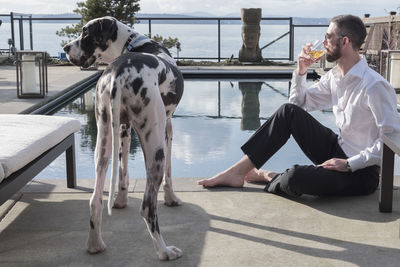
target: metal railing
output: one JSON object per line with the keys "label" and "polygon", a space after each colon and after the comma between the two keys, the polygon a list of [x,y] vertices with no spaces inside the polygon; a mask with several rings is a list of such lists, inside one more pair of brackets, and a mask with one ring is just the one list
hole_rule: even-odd
{"label": "metal railing", "polygon": [[[239,21],[242,19],[238,17],[164,17],[137,17],[138,21],[148,21],[148,33],[151,38],[152,31],[152,22],[155,21],[216,21],[218,29],[217,34],[218,39],[216,48],[218,52],[218,57],[178,57],[181,59],[218,60],[219,63],[223,59],[229,59],[221,56],[221,21]],[[23,21],[29,21],[30,47],[31,51],[33,48],[33,40],[32,21],[78,21],[82,18],[76,17],[59,17],[39,18],[35,18],[30,15],[11,12],[10,14],[0,14],[0,16],[9,16],[11,24],[11,38],[13,41],[12,45],[15,52],[15,46],[14,42],[15,38],[15,27],[14,22],[19,21],[19,30],[20,50],[25,50],[24,42]],[[262,17],[261,21],[286,21],[289,27],[289,31],[283,34],[261,48],[264,49],[286,36],[289,35],[289,46],[288,57],[276,58],[265,58],[272,60],[285,60],[294,61],[294,37],[295,28],[304,27],[328,27],[328,25],[319,24],[315,25],[293,24],[293,17]]]}
{"label": "metal railing", "polygon": [[[218,58],[211,58],[199,57],[195,58],[191,57],[180,57],[180,59],[216,59],[219,63],[222,59],[221,54],[221,21],[232,21],[234,20],[239,21],[242,19],[238,17],[201,17],[187,18],[189,17],[181,18],[150,17],[146,18],[138,18],[138,20],[147,20],[149,28],[148,32],[150,37],[151,35],[152,21],[172,21],[176,20],[191,21],[216,21],[218,26],[217,36],[218,36]],[[282,17],[278,18],[264,17],[260,19],[263,21],[287,21],[289,24],[290,43],[289,48],[289,58],[275,58],[273,59],[293,60],[294,48],[294,39],[292,40],[294,36],[294,32],[293,17]],[[268,45],[263,47],[264,50]]]}
{"label": "metal railing", "polygon": [[30,50],[33,50],[33,35],[32,22],[35,21],[78,21],[82,19],[79,17],[59,17],[37,18],[33,18],[32,15],[28,14],[24,14],[20,13],[10,12],[10,14],[0,14],[0,17],[4,17],[8,16],[10,17],[11,29],[11,36],[10,40],[12,41],[11,47],[12,45],[12,50],[15,51],[15,26],[14,22],[18,20],[18,25],[20,46],[20,50],[24,50],[25,49],[24,40],[23,22],[28,20],[29,24],[30,46]]}

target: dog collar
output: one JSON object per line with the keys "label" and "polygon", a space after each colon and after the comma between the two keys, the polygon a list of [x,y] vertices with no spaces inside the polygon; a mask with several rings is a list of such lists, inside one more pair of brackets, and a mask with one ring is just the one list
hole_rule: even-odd
{"label": "dog collar", "polygon": [[131,34],[128,38],[124,46],[124,49],[126,49],[128,45],[132,42],[132,38],[133,40],[134,36],[137,36],[135,34]]}
{"label": "dog collar", "polygon": [[128,45],[126,46],[126,50],[128,51],[132,51],[139,42],[146,39],[150,39],[146,36],[142,35],[135,39],[136,40],[131,41],[132,34],[127,41]]}

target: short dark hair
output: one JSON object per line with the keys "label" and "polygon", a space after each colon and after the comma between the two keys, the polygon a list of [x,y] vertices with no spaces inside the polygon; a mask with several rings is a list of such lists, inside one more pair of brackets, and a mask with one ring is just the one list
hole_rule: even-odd
{"label": "short dark hair", "polygon": [[367,35],[365,25],[359,17],[352,15],[339,15],[331,19],[331,23],[335,23],[337,26],[337,30],[336,34],[342,37],[347,36],[349,39],[352,44],[352,47],[356,50],[360,49]]}

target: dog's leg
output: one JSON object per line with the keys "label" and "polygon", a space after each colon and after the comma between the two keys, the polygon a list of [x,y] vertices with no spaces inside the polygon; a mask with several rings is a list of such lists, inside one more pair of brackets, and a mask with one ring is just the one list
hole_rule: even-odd
{"label": "dog's leg", "polygon": [[172,184],[171,173],[171,155],[173,130],[172,127],[171,118],[168,118],[166,123],[167,145],[166,167],[165,170],[163,187],[164,191],[164,197],[165,205],[170,206],[174,206],[181,205],[182,201],[178,198],[173,190]]}
{"label": "dog's leg", "polygon": [[95,164],[96,178],[94,191],[90,200],[90,224],[89,237],[87,245],[89,253],[96,253],[104,251],[106,247],[101,236],[102,215],[103,209],[103,193],[105,178],[111,153],[111,139],[110,114],[108,109],[102,108],[100,112],[96,112],[97,127],[98,131],[95,152]]}
{"label": "dog's leg", "polygon": [[129,123],[123,122],[126,124],[121,124],[120,131],[120,140],[121,142],[119,160],[120,160],[119,177],[119,187],[118,194],[114,203],[114,208],[125,208],[127,204],[128,200],[129,175],[128,170],[128,161],[131,139],[131,128]]}
{"label": "dog's leg", "polygon": [[121,106],[121,90],[117,87],[112,78],[111,80],[112,90],[110,90],[111,94],[110,104],[111,108],[111,114],[112,136],[112,152],[111,156],[112,160],[111,169],[110,185],[108,203],[107,208],[108,206],[108,213],[111,217],[112,213],[112,209],[114,205],[115,197],[114,199],[116,182],[118,171],[118,167],[120,148],[120,128]]}
{"label": "dog's leg", "polygon": [[163,175],[163,165],[165,164],[165,160],[160,157],[164,153],[165,149],[159,148],[156,152],[150,153],[152,158],[157,158],[159,159],[152,160],[147,169],[147,181],[141,209],[141,214],[144,218],[153,241],[154,246],[158,255],[159,259],[164,260],[172,260],[177,258],[182,255],[182,251],[174,246],[169,246],[167,247],[160,232],[158,221],[157,208],[157,199],[158,191],[162,181]]}
{"label": "dog's leg", "polygon": [[165,111],[160,99],[158,104],[156,96],[151,100],[154,101],[152,105],[154,109],[149,109],[152,110],[146,113],[149,114],[148,121],[149,124],[155,126],[149,131],[137,131],[140,138],[145,158],[147,178],[145,191],[141,208],[141,213],[146,223],[159,259],[164,260],[172,260],[182,256],[182,251],[178,248],[171,246],[167,247],[160,232],[158,221],[157,208],[157,200],[159,188],[161,185],[163,177],[165,165],[165,156],[167,148],[166,143],[166,135],[165,131],[166,123]]}

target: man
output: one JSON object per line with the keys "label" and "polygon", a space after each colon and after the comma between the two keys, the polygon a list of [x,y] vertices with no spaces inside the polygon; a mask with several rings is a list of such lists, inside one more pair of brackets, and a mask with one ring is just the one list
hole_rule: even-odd
{"label": "man", "polygon": [[[381,134],[400,131],[400,118],[396,108],[396,96],[390,84],[377,73],[368,67],[366,60],[359,55],[359,50],[366,36],[366,29],[360,18],[350,15],[334,17],[331,21],[324,40],[326,59],[331,62],[336,61],[337,65],[320,79],[320,81],[309,88],[306,87],[306,72],[308,67],[315,62],[309,54],[311,44],[304,46],[298,57],[297,69],[293,72],[292,85],[289,100],[290,104],[283,104],[242,147],[245,156],[231,167],[211,178],[198,181],[199,186],[210,187],[221,185],[225,186],[242,187],[245,182],[263,181],[267,183],[265,191],[273,193],[283,192],[291,196],[298,196],[302,194],[321,195],[366,195],[375,191],[379,182],[379,169],[382,145]],[[292,135],[304,153],[316,165],[304,166],[296,165],[281,173],[268,172],[260,169],[269,158],[284,145],[291,135]],[[325,109],[331,106],[340,132],[340,137],[314,119],[307,111]]]}

